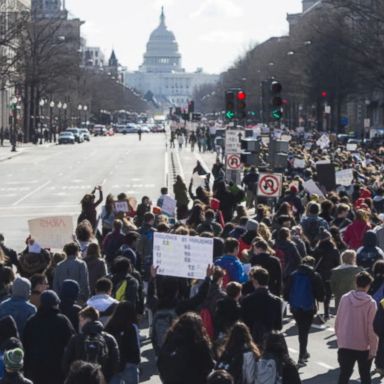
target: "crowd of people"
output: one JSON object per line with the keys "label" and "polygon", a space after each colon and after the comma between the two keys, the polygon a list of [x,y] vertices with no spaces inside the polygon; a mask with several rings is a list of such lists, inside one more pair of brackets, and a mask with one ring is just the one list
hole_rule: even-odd
{"label": "crowd of people", "polygon": [[[338,384],[347,384],[357,361],[362,383],[371,384],[371,364],[375,361],[375,373],[384,376],[384,194],[379,177],[384,161],[379,150],[359,154],[359,161],[343,148],[308,153],[300,142],[293,142],[293,153],[307,161],[307,168],[298,170],[289,164],[285,177],[282,196],[272,204],[268,199],[257,197],[258,170],[254,167],[245,175],[242,184],[226,183],[224,166],[218,158],[210,174],[199,162],[193,172],[206,180],[196,188],[178,176],[173,187],[176,204],[175,216],[163,211],[163,204],[170,191],[165,186],[155,204],[145,195],[137,206],[125,193],[104,198],[102,188],[98,187],[83,197],[73,240],[56,253],[42,247],[36,238],[28,237],[21,253],[7,247],[4,236],[0,234],[0,383],[69,384],[137,384],[140,380],[141,347],[146,338],[140,332],[147,322],[161,381],[165,384],[256,384],[271,383],[292,384],[301,383],[299,372],[311,358],[310,330],[314,319],[326,325],[334,316],[340,369]],[[153,261],[153,240],[156,232],[213,238],[213,257],[203,281],[160,275]],[[354,166],[354,178],[351,184],[320,195],[310,194],[304,189],[304,181],[316,178],[315,161],[331,158],[341,169]],[[283,331],[283,325],[291,315],[296,323],[300,348],[298,361],[291,359]],[[122,212],[116,209],[116,202],[126,202],[129,210]],[[190,137],[191,148],[197,142]]]}

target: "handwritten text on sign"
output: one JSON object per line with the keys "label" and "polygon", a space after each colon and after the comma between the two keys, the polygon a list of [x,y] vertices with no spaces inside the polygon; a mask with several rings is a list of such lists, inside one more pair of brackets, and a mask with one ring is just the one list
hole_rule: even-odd
{"label": "handwritten text on sign", "polygon": [[154,266],[159,266],[158,274],[161,275],[197,279],[205,279],[206,271],[208,265],[213,263],[213,239],[197,237],[184,236],[159,233],[155,233],[154,239],[153,260]]}
{"label": "handwritten text on sign", "polygon": [[61,249],[67,243],[72,241],[72,236],[74,231],[73,220],[72,216],[58,216],[54,217],[46,217],[34,219],[28,221],[29,229],[31,235],[43,248]]}

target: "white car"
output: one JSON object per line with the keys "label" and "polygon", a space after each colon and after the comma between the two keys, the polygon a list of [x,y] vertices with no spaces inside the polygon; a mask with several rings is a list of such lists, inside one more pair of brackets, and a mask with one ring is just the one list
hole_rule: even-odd
{"label": "white car", "polygon": [[64,131],[59,134],[58,140],[58,144],[75,144],[75,137],[73,133],[72,132]]}
{"label": "white car", "polygon": [[81,134],[83,134],[84,140],[89,142],[90,140],[90,131],[89,133],[88,129],[84,128],[81,128],[80,131]]}

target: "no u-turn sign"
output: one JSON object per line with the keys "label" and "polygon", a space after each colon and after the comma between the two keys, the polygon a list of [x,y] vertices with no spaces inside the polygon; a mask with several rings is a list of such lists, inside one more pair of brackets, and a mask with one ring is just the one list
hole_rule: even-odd
{"label": "no u-turn sign", "polygon": [[281,196],[282,188],[282,175],[275,173],[265,174],[267,173],[262,173],[259,175],[258,190],[258,196],[269,197],[273,198]]}

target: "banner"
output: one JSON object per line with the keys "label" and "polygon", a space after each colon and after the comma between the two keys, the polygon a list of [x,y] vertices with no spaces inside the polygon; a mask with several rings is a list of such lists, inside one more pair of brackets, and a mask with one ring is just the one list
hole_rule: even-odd
{"label": "banner", "polygon": [[353,178],[353,169],[347,169],[343,170],[336,172],[336,184],[338,185],[345,186],[349,186],[352,184]]}
{"label": "banner", "polygon": [[28,221],[29,231],[32,238],[44,248],[58,249],[62,249],[64,245],[74,240],[73,239],[74,228],[72,216],[56,216],[52,217],[46,217],[33,219]]}
{"label": "banner", "polygon": [[312,179],[309,180],[303,183],[303,188],[311,195],[315,194],[321,197],[325,197],[323,193],[320,189]]}
{"label": "banner", "polygon": [[193,279],[205,279],[207,266],[213,264],[213,238],[207,238],[177,235],[161,233],[154,233],[153,260],[153,266],[159,267],[158,272],[159,275],[178,277]]}

